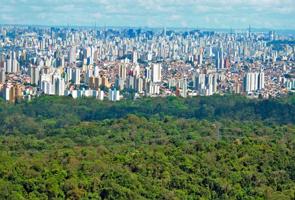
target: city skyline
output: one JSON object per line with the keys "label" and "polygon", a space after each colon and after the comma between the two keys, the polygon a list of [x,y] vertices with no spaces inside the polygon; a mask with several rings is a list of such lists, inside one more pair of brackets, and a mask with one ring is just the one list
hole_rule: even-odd
{"label": "city skyline", "polygon": [[189,31],[176,31],[164,29],[153,31],[145,29],[103,29],[97,30],[54,27],[19,27],[0,27],[0,96],[7,101],[14,102],[21,99],[27,100],[44,95],[71,96],[74,98],[93,97],[99,100],[117,101],[128,98],[180,96],[187,97],[234,93],[256,98],[265,98],[282,96],[295,89],[295,78],[293,69],[294,57],[294,35],[280,34],[275,31],[259,32],[247,31],[239,33],[216,33],[212,31],[193,30]]}
{"label": "city skyline", "polygon": [[5,0],[1,0],[0,17],[0,24],[38,25],[59,26],[73,25],[78,26],[113,26],[142,27],[172,27],[183,28],[194,27],[198,28],[237,29],[243,29],[250,25],[257,28],[276,29],[286,29],[290,30],[295,29],[295,6],[293,0],[285,0],[281,1],[269,0],[256,1],[256,0],[245,1],[239,0],[229,1],[225,0],[219,1],[208,0],[204,1],[198,1],[189,0],[184,2],[179,0],[167,1],[151,0],[153,1],[133,0],[122,1],[114,0],[96,0],[88,1],[78,0],[70,1],[66,0],[60,1],[55,0],[51,1],[47,0],[36,1],[30,0],[15,0],[11,1]]}

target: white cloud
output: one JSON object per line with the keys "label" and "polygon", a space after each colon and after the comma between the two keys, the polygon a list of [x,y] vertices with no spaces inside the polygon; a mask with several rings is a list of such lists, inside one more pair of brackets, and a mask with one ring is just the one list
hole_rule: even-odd
{"label": "white cloud", "polygon": [[58,24],[66,24],[89,23],[89,20],[98,20],[100,23],[110,25],[129,25],[133,24],[139,26],[173,26],[224,27],[245,27],[251,24],[258,26],[264,26],[282,28],[295,28],[295,0],[123,0],[47,0],[0,0],[0,23],[19,23],[20,21],[24,23],[47,24],[51,23]]}

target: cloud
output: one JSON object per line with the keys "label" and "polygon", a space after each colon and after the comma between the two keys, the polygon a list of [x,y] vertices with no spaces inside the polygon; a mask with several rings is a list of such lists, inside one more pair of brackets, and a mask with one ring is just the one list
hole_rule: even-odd
{"label": "cloud", "polygon": [[295,29],[295,5],[294,0],[195,0],[100,0],[5,0],[0,0],[0,23],[13,23],[17,24],[22,23],[28,24],[57,25],[73,24],[86,25],[90,25],[96,22],[101,25],[122,26],[128,25],[131,26],[187,27],[230,28],[228,27],[239,28],[245,28],[250,24],[257,27],[276,28],[291,28]]}

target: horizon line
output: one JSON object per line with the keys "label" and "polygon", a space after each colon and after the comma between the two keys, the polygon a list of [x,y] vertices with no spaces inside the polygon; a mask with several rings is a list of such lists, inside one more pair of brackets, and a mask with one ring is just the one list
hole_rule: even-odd
{"label": "horizon line", "polygon": [[[238,30],[247,30],[250,28],[248,27],[243,27],[238,28],[228,27],[222,27],[217,28],[209,27],[201,27],[195,26],[197,27],[192,27],[162,26],[150,26],[144,25],[140,26],[120,25],[99,25],[95,24],[89,25],[91,24],[86,25],[78,24],[50,24],[47,25],[43,24],[28,24],[0,23],[0,27],[5,26],[17,26],[22,27],[20,26],[50,27],[68,27],[75,28],[73,27],[84,28],[136,28],[157,29],[164,29],[162,28],[171,29],[179,29],[200,30],[233,30],[231,31]],[[270,30],[283,31],[295,31],[295,28],[277,28],[257,27],[252,27],[251,25],[251,30],[267,30],[272,31]]]}

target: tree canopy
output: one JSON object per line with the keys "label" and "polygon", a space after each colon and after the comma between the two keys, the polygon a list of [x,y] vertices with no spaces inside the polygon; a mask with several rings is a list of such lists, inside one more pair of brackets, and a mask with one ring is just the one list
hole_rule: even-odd
{"label": "tree canopy", "polygon": [[286,98],[266,100],[250,100],[240,96],[221,96],[190,98],[148,98],[134,101],[110,102],[102,102],[92,99],[73,100],[66,97],[44,97],[14,105],[0,101],[0,199],[198,199],[295,199],[295,150],[294,95]]}

